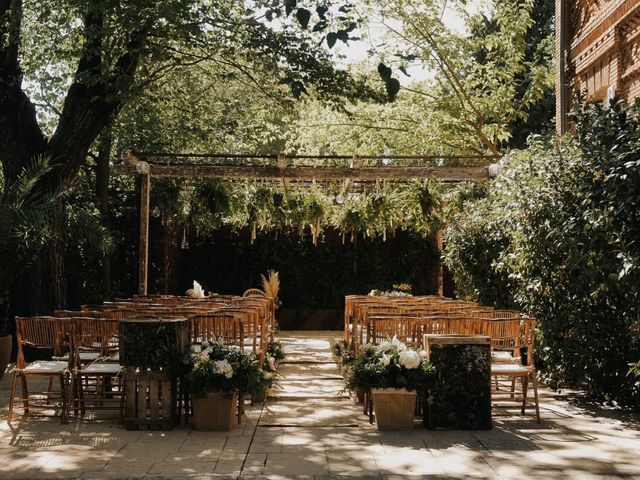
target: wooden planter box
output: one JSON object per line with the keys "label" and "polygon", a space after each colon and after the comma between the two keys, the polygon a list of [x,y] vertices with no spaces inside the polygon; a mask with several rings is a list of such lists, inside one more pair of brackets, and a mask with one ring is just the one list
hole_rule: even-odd
{"label": "wooden planter box", "polygon": [[221,393],[206,393],[205,395],[192,397],[193,410],[194,414],[194,426],[197,431],[230,431],[235,422],[235,418],[236,408],[238,404],[238,396],[236,392],[231,396],[225,395]]}
{"label": "wooden planter box", "polygon": [[482,430],[491,429],[491,386],[490,381],[491,357],[490,352],[491,342],[490,337],[477,335],[429,335],[424,335],[423,343],[429,359],[435,368],[435,379],[429,389],[427,407],[423,412],[423,423],[426,428],[460,429],[467,430]]}
{"label": "wooden planter box", "polygon": [[167,374],[155,372],[137,372],[133,367],[127,367],[124,377],[125,386],[124,415],[124,424],[128,430],[142,429],[159,430],[171,430],[178,422],[180,417],[177,406],[176,381]]}
{"label": "wooden planter box", "polygon": [[407,430],[413,430],[417,395],[415,391],[409,391],[405,389],[397,389],[389,388],[387,389],[373,389],[372,392],[374,409],[377,429],[384,431]]}

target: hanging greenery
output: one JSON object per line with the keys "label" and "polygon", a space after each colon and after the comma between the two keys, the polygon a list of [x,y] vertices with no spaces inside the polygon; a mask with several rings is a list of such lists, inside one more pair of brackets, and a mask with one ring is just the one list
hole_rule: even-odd
{"label": "hanging greenery", "polygon": [[406,213],[403,223],[403,227],[407,230],[412,230],[427,236],[431,236],[438,230],[442,228],[442,194],[437,183],[427,180],[411,182],[403,194],[402,204]]}
{"label": "hanging greenery", "polygon": [[442,225],[442,201],[440,188],[436,183],[428,181],[377,183],[355,192],[348,191],[353,185],[337,182],[322,185],[314,183],[309,189],[283,189],[279,186],[246,181],[207,180],[188,184],[175,181],[158,183],[158,198],[163,198],[167,204],[161,206],[164,217],[193,225],[197,235],[207,235],[224,225],[236,231],[249,227],[251,232],[251,242],[255,241],[258,232],[273,232],[275,236],[288,232],[302,236],[310,232],[313,244],[317,245],[324,229],[328,227],[341,231],[344,243],[348,238],[353,244],[359,235],[371,238],[379,237],[385,240],[398,229],[417,233],[426,237],[434,234]]}

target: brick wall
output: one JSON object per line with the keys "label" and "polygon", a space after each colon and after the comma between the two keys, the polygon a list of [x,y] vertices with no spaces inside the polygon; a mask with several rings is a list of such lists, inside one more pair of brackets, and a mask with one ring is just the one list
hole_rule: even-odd
{"label": "brick wall", "polygon": [[[586,93],[587,98],[604,101],[612,91],[621,96],[631,103],[640,93],[640,0],[556,0],[556,26],[563,31],[557,34],[556,47],[558,58],[563,58],[564,62],[559,62],[557,67],[558,95],[557,123],[559,132],[566,130],[561,124],[561,115],[567,114],[574,96],[577,92]],[[564,101],[560,101],[560,95],[565,95]],[[560,11],[565,11],[562,19]]]}

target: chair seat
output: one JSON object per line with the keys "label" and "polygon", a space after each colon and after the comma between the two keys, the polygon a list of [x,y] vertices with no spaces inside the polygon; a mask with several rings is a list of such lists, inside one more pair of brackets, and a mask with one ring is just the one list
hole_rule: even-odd
{"label": "chair seat", "polygon": [[[100,353],[99,352],[89,351],[81,351],[79,354],[80,359],[82,362],[86,362],[93,361],[99,358],[100,357]],[[54,357],[58,360],[61,360],[68,361],[69,357],[69,353],[68,353],[63,356],[58,357]]]}
{"label": "chair seat", "polygon": [[492,362],[497,363],[516,363],[516,359],[510,352],[506,351],[491,351],[491,358]]}
{"label": "chair seat", "polygon": [[532,372],[534,370],[530,367],[512,363],[492,363],[491,368],[491,375],[525,375]]}
{"label": "chair seat", "polygon": [[63,373],[68,367],[68,363],[64,361],[51,361],[39,360],[41,361],[36,361],[30,364],[20,371],[29,374],[48,374]]}
{"label": "chair seat", "polygon": [[81,374],[92,374],[111,375],[115,375],[121,372],[122,368],[119,364],[106,362],[105,363],[99,362],[95,362],[97,363],[92,363],[83,368],[78,372]]}

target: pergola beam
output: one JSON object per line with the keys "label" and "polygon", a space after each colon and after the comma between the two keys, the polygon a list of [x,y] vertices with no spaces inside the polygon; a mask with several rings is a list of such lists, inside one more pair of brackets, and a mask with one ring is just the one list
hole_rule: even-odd
{"label": "pergola beam", "polygon": [[[353,168],[346,166],[288,166],[284,168],[276,166],[252,165],[194,165],[190,164],[172,165],[150,164],[150,174],[155,178],[215,178],[238,179],[278,179],[299,180],[306,179],[329,180],[342,180],[349,179],[354,180],[373,181],[381,179],[390,180],[435,179],[448,181],[479,180],[489,178],[488,167],[484,166],[397,166],[365,167]],[[134,175],[139,173],[135,167],[122,165],[115,170],[119,173]]]}

